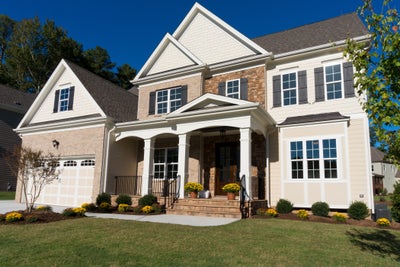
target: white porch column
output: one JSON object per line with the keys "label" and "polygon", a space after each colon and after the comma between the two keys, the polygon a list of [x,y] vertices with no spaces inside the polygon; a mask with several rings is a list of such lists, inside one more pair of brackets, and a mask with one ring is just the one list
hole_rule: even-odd
{"label": "white porch column", "polygon": [[249,128],[241,128],[240,131],[240,179],[244,174],[246,178],[246,189],[249,196],[250,197],[252,197],[251,182],[251,142],[251,129]]}
{"label": "white porch column", "polygon": [[154,142],[152,138],[148,139],[144,139],[144,161],[142,179],[142,185],[141,192],[142,196],[149,194],[150,179],[150,175],[153,173],[153,169],[154,149]]}
{"label": "white porch column", "polygon": [[189,154],[190,140],[190,136],[186,134],[180,134],[179,137],[179,144],[178,165],[178,173],[177,173],[181,178],[179,182],[180,182],[180,187],[179,198],[184,198],[184,186],[187,180],[188,176],[188,164]]}

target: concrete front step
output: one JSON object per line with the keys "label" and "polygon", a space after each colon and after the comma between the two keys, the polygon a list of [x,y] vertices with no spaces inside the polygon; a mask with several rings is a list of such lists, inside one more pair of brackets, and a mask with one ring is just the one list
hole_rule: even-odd
{"label": "concrete front step", "polygon": [[167,210],[167,214],[184,215],[216,217],[237,218],[241,218],[240,206],[240,202],[237,200],[228,200],[220,198],[206,199],[180,199],[174,204],[173,208]]}

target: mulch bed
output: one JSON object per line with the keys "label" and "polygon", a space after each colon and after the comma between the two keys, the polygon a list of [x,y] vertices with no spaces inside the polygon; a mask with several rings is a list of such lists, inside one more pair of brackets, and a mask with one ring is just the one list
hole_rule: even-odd
{"label": "mulch bed", "polygon": [[[398,223],[394,221],[392,221],[390,226],[378,226],[375,221],[369,219],[361,220],[347,219],[346,222],[338,222],[333,219],[334,218],[327,217],[323,217],[311,215],[310,214],[308,219],[301,219],[294,213],[290,213],[288,214],[280,214],[276,217],[274,218],[278,219],[293,220],[299,221],[323,223],[336,224],[342,224],[358,226],[367,227],[372,227],[382,229],[387,229],[400,230],[400,223]],[[272,217],[265,216],[255,215],[251,217],[254,218],[265,219],[269,219]]]}
{"label": "mulch bed", "polygon": [[78,216],[64,216],[63,214],[51,211],[34,211],[30,214],[24,211],[20,210],[19,211],[15,211],[22,214],[24,219],[25,218],[34,217],[38,220],[34,221],[30,221],[26,219],[19,221],[11,222],[7,222],[4,220],[0,220],[0,225],[11,225],[9,224],[16,225],[34,224],[47,223],[54,222],[63,220],[67,220],[81,218],[83,217]]}

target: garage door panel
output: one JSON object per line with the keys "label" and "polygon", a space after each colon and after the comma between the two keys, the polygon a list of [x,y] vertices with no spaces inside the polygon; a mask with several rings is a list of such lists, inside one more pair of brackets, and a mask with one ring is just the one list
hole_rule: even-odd
{"label": "garage door panel", "polygon": [[90,159],[85,159],[81,160],[66,160],[60,162],[61,172],[58,180],[45,186],[38,203],[54,205],[71,206],[79,206],[83,203],[87,203],[91,202],[91,198],[93,186],[94,170],[94,166],[81,166],[81,164],[94,164],[94,160]]}

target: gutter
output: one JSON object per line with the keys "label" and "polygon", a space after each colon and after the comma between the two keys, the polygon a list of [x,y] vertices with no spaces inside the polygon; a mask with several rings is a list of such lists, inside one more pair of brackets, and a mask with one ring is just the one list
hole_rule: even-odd
{"label": "gutter", "polygon": [[103,150],[104,155],[103,158],[102,168],[102,172],[100,184],[100,189],[103,188],[102,192],[99,192],[99,194],[103,192],[106,192],[106,187],[107,183],[106,182],[108,174],[109,156],[110,138],[111,134],[116,128],[115,124],[108,132],[107,134],[107,138],[106,142],[105,147]]}

